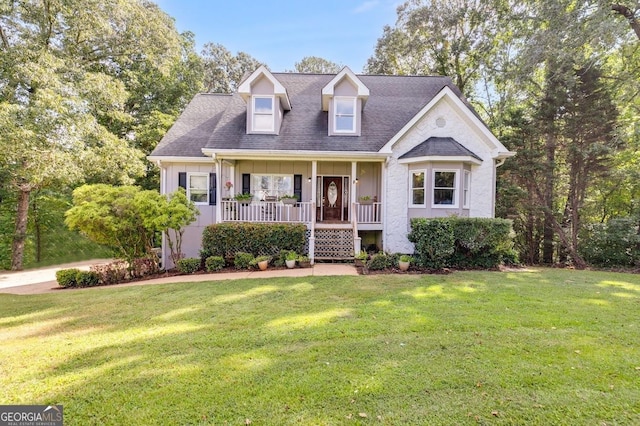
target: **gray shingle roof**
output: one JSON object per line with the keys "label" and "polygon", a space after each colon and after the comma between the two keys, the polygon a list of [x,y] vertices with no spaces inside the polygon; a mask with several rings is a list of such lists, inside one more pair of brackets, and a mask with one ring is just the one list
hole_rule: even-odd
{"label": "gray shingle roof", "polygon": [[324,151],[348,151],[377,152],[436,95],[447,85],[462,99],[459,91],[448,77],[430,76],[382,76],[358,75],[359,79],[370,89],[370,95],[362,114],[362,136],[328,136],[328,113],[321,110],[321,90],[335,75],[321,74],[272,73],[286,89],[293,109],[285,112],[279,135],[255,135],[246,133],[246,102],[237,94],[228,95],[200,94],[194,98],[151,155],[156,156],[183,156],[202,157],[201,148],[220,149]]}
{"label": "gray shingle roof", "polygon": [[470,156],[482,161],[480,157],[450,137],[431,137],[398,158],[402,159],[432,156],[443,156],[447,157],[452,156]]}

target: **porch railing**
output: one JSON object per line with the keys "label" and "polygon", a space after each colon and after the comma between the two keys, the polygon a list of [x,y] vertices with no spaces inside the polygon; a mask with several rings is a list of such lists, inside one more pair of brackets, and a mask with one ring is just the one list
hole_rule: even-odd
{"label": "porch railing", "polygon": [[355,203],[357,223],[360,224],[382,224],[382,202],[375,202],[370,204]]}
{"label": "porch railing", "polygon": [[250,203],[242,203],[235,200],[222,200],[222,222],[286,222],[311,223],[315,213],[312,202],[298,202],[294,204],[287,204],[277,201],[253,201]]}

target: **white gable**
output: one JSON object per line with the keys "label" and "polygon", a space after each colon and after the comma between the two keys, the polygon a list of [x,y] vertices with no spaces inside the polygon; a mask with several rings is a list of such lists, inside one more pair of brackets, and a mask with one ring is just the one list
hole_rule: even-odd
{"label": "white gable", "polygon": [[493,134],[487,127],[449,87],[445,86],[438,94],[395,135],[379,152],[384,153],[391,153],[395,144],[416,126],[427,115],[433,112],[437,107],[441,106],[445,103],[453,112],[462,117],[465,123],[476,133],[480,136],[480,140],[487,146],[484,147],[491,152],[491,158],[496,159],[505,159],[516,154],[509,151]]}
{"label": "white gable", "polygon": [[246,101],[251,98],[253,84],[259,81],[263,78],[266,78],[273,85],[274,91],[274,95],[279,98],[281,105],[284,110],[291,110],[291,104],[285,88],[273,75],[265,66],[261,66],[256,70],[246,79],[242,82],[238,88],[238,94]]}
{"label": "white gable", "polygon": [[322,90],[322,105],[323,111],[329,111],[329,101],[336,95],[335,91],[337,86],[344,80],[348,80],[356,90],[356,97],[362,100],[362,106],[364,109],[364,105],[369,96],[369,90],[362,82],[349,68],[345,66]]}

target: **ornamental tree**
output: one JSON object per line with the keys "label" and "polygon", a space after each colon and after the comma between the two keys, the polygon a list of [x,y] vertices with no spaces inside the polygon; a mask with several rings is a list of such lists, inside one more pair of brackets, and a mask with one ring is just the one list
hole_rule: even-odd
{"label": "ornamental tree", "polygon": [[[153,190],[144,190],[135,186],[113,186],[102,184],[80,186],[73,193],[73,206],[66,214],[66,224],[72,230],[77,229],[93,241],[107,246],[114,250],[115,254],[131,264],[134,259],[143,258],[153,258],[152,251],[155,236],[162,232],[173,232],[176,243],[175,248],[179,257],[182,237],[182,228],[195,220],[196,216],[199,212],[193,203],[187,199],[182,188],[166,197]],[[172,260],[176,256],[172,245]]]}

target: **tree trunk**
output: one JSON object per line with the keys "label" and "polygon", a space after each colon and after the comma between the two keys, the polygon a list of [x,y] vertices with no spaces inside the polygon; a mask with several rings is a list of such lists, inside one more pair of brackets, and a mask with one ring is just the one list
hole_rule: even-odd
{"label": "tree trunk", "polygon": [[547,164],[545,166],[544,188],[543,199],[545,210],[543,229],[543,263],[551,265],[554,261],[554,228],[553,224],[555,220],[553,216],[554,189],[555,183],[554,175],[555,161],[555,152],[556,146],[555,141],[555,137],[548,133],[545,137],[545,147]]}
{"label": "tree trunk", "polygon": [[15,230],[12,247],[12,253],[11,270],[23,270],[23,265],[24,251],[27,234],[28,212],[29,207],[30,189],[24,188],[20,188],[17,209]]}
{"label": "tree trunk", "polygon": [[626,18],[637,37],[640,41],[640,23],[636,18],[633,12],[627,6],[620,4],[613,4],[610,9]]}

